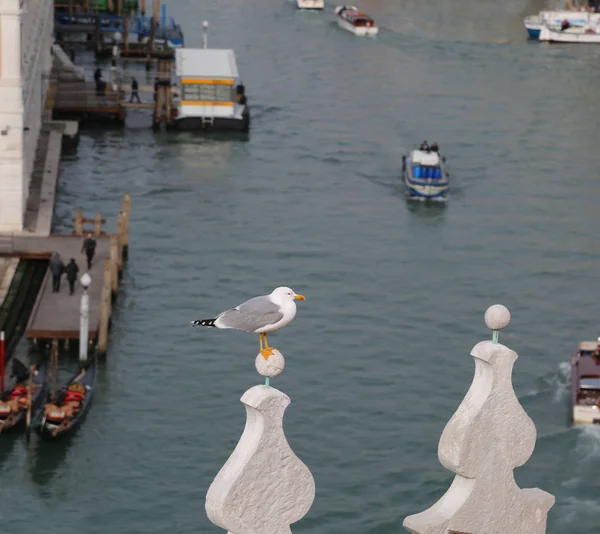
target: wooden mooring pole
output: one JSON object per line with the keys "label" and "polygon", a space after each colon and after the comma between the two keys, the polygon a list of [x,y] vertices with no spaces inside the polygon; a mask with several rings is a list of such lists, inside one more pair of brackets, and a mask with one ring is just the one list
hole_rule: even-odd
{"label": "wooden mooring pole", "polygon": [[117,235],[118,245],[117,249],[118,253],[117,257],[118,259],[118,269],[119,277],[123,276],[122,275],[123,265],[123,251],[125,219],[125,215],[121,211],[118,215],[117,224]]}
{"label": "wooden mooring pole", "polygon": [[112,287],[111,264],[111,259],[106,257],[104,271],[104,280],[101,297],[100,312],[100,323],[99,327],[97,348],[99,356],[105,356],[107,347],[108,336],[112,307]]}
{"label": "wooden mooring pole", "polygon": [[83,223],[84,219],[83,214],[81,209],[80,208],[77,212],[75,220],[75,235],[80,236],[84,235],[83,234]]}
{"label": "wooden mooring pole", "polygon": [[110,253],[111,275],[111,289],[113,294],[117,294],[119,280],[118,271],[118,246],[119,246],[117,234],[111,234],[110,239]]}
{"label": "wooden mooring pole", "polygon": [[123,260],[127,260],[128,256],[129,240],[129,226],[130,222],[131,202],[131,196],[129,193],[125,193],[123,197],[121,207],[121,211],[124,215],[124,226],[122,240],[122,254]]}
{"label": "wooden mooring pole", "polygon": [[[93,233],[95,237],[99,237],[107,234],[102,230],[102,226],[106,223],[106,220],[101,217],[101,213],[97,212],[94,219],[88,219],[83,216],[82,210],[78,210],[76,216],[72,220],[75,224],[75,230],[73,230],[72,235],[78,236],[82,236],[88,233]],[[93,231],[87,230],[83,227],[85,223],[94,224],[94,228]]]}
{"label": "wooden mooring pole", "polygon": [[[112,303],[117,294],[124,265],[124,258],[127,254],[128,248],[129,219],[131,208],[131,197],[130,193],[125,193],[122,200],[121,209],[117,218],[117,231],[109,236],[109,256],[105,259],[100,307],[100,321],[97,341],[97,352],[100,357],[104,357],[106,353],[112,313]],[[78,217],[73,220],[80,221],[79,236],[84,234],[83,222],[90,222],[78,211]],[[98,212],[95,220],[96,226],[105,222]],[[96,228],[96,235],[107,235],[104,233],[98,234]]]}
{"label": "wooden mooring pole", "polygon": [[102,233],[102,218],[100,212],[96,212],[94,223],[94,233],[95,237],[99,237]]}

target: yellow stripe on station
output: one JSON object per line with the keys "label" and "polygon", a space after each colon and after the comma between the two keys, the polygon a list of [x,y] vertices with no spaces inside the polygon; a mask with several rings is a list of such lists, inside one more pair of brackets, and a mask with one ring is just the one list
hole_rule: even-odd
{"label": "yellow stripe on station", "polygon": [[181,101],[181,106],[233,106],[233,102],[215,101]]}
{"label": "yellow stripe on station", "polygon": [[190,84],[213,85],[233,85],[234,82],[233,79],[206,79],[186,78],[182,78],[181,81],[182,84]]}

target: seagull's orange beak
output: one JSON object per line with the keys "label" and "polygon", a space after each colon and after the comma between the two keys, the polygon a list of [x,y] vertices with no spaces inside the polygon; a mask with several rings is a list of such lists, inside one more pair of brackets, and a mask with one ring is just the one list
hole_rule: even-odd
{"label": "seagull's orange beak", "polygon": [[303,296],[304,295],[299,294],[295,294],[294,299],[297,300],[301,300],[303,301],[307,299]]}

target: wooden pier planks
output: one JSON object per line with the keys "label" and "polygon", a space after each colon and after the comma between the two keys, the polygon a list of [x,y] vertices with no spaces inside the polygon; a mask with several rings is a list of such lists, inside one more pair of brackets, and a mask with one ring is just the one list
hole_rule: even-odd
{"label": "wooden pier planks", "polygon": [[[27,326],[26,338],[57,339],[79,339],[79,334],[81,285],[77,281],[74,295],[70,296],[65,275],[63,275],[60,293],[52,293],[52,276],[48,270]],[[46,238],[41,237],[15,236],[13,241],[14,251],[24,257],[48,257],[54,252],[58,252],[66,266],[71,257],[75,259],[80,268],[79,277],[87,270],[86,256],[80,252],[84,237],[72,236],[52,235]],[[88,291],[90,296],[90,312],[89,329],[90,341],[96,341],[98,333],[100,320],[100,306],[103,286],[105,262],[110,256],[109,236],[96,237],[97,245],[96,252],[90,272],[92,283]]]}
{"label": "wooden pier planks", "polygon": [[73,81],[65,82],[61,81],[58,84],[55,96],[53,109],[55,114],[74,113],[80,114],[85,113],[101,113],[113,115],[118,115],[121,113],[120,99],[119,93],[110,89],[110,84],[107,84],[106,94],[97,94],[94,82]]}

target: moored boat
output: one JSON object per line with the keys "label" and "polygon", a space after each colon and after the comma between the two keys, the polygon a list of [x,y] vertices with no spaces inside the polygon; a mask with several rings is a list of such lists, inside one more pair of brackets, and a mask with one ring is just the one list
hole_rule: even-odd
{"label": "moored boat", "polygon": [[352,33],[358,36],[376,36],[379,30],[374,20],[361,10],[354,6],[341,5],[336,7],[334,11],[336,18],[339,27]]}
{"label": "moored boat", "polygon": [[572,27],[580,27],[586,24],[597,24],[600,20],[600,13],[593,13],[571,10],[565,10],[563,11],[541,11],[536,15],[525,17],[523,20],[524,25],[530,37],[535,39],[539,38],[542,28],[546,25],[552,30],[560,30],[562,24],[566,19]]}
{"label": "moored boat", "polygon": [[296,0],[297,6],[298,9],[307,10],[324,10],[324,0]]}
{"label": "moored boat", "polygon": [[81,367],[80,371],[68,381],[64,387],[55,393],[44,406],[41,421],[37,429],[43,439],[57,439],[74,432],[79,427],[90,407],[94,390],[97,361],[93,356],[88,364]]}
{"label": "moored boat", "polygon": [[575,424],[600,424],[600,337],[597,342],[580,342],[576,351],[571,360],[572,411],[572,419]]}
{"label": "moored boat", "polygon": [[32,366],[29,370],[19,359],[13,359],[11,377],[15,377],[15,384],[10,391],[4,392],[0,398],[0,434],[22,430],[39,409],[43,401],[46,382],[47,365],[45,358],[37,365]]}
{"label": "moored boat", "polygon": [[191,49],[185,48],[176,50],[176,71],[181,89],[181,95],[177,102],[173,125],[176,129],[191,130],[237,131],[248,132],[250,125],[250,114],[244,85],[240,83],[234,50],[222,49]]}
{"label": "moored boat", "polygon": [[407,191],[408,197],[421,200],[445,200],[449,186],[448,176],[445,170],[445,158],[442,158],[437,150],[432,150],[428,147],[422,147],[418,150],[412,150],[407,156],[403,156],[403,176]]}
{"label": "moored boat", "polygon": [[575,26],[565,25],[561,28],[557,29],[553,28],[548,25],[544,25],[540,31],[539,38],[539,42],[558,43],[598,44],[600,44],[600,22],[592,25],[586,23],[582,26]]}

